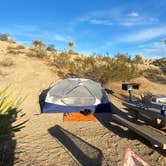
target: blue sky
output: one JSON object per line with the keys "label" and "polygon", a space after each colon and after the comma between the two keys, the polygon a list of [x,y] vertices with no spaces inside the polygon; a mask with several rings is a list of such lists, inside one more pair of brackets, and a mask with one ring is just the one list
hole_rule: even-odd
{"label": "blue sky", "polygon": [[95,52],[100,54],[104,54],[107,52],[112,56],[118,53],[127,53],[130,55],[140,54],[145,58],[155,58],[166,57],[166,46],[163,41],[166,37],[166,0],[96,0],[92,1],[88,0],[16,0],[0,0],[1,7],[0,10],[0,33],[7,33],[17,40],[18,42],[30,45],[32,40],[38,39],[43,41],[47,44],[54,44],[57,49],[61,50],[65,49],[68,50],[68,41],[73,40],[75,44],[74,47],[76,51],[85,54],[91,54]]}

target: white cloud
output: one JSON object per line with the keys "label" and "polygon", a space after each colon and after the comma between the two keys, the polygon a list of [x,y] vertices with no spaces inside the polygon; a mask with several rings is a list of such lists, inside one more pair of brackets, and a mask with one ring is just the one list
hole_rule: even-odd
{"label": "white cloud", "polygon": [[147,29],[133,33],[128,35],[123,36],[122,35],[120,39],[117,39],[121,42],[141,42],[150,40],[160,37],[165,37],[166,35],[166,26],[162,26],[164,27],[160,27]]}
{"label": "white cloud", "polygon": [[159,21],[158,20],[158,19],[154,17],[149,17],[145,15],[141,14],[141,15],[137,12],[136,11],[128,13],[123,9],[119,7],[120,8],[114,8],[107,10],[103,10],[95,11],[88,13],[84,16],[80,18],[79,19],[80,22],[94,24],[100,25],[98,24],[107,25],[115,25],[128,26],[145,25],[149,24],[153,24]]}
{"label": "white cloud", "polygon": [[36,25],[16,25],[14,26],[9,28],[9,27],[6,28],[0,27],[0,32],[9,34],[10,35],[15,38],[15,39],[19,41],[23,41],[25,44],[25,39],[26,37],[26,43],[28,43],[27,41],[29,40],[29,42],[30,42],[35,39],[39,39],[48,42],[53,42],[55,41],[66,42],[72,39],[69,35],[64,34],[60,34],[56,32],[52,31],[44,30],[40,29],[40,27]]}
{"label": "white cloud", "polygon": [[92,24],[96,24],[100,25],[98,24],[105,25],[112,25],[113,24],[110,20],[106,20],[102,19],[104,20],[100,19],[92,19],[88,21]]}
{"label": "white cloud", "polygon": [[137,12],[132,12],[128,14],[128,16],[133,17],[138,17],[139,15],[139,13]]}
{"label": "white cloud", "polygon": [[139,45],[138,47],[138,51],[134,53],[139,53],[145,58],[159,58],[166,57],[166,44],[165,46],[164,41],[159,41],[161,42],[155,42],[142,45]]}
{"label": "white cloud", "polygon": [[71,40],[73,39],[69,36],[67,35],[62,35],[52,32],[52,33],[48,35],[48,38],[54,41],[54,40],[58,41],[67,42],[70,40]]}
{"label": "white cloud", "polygon": [[37,25],[26,25],[18,24],[20,25],[15,25],[15,29],[16,28],[22,31],[36,31],[37,29]]}

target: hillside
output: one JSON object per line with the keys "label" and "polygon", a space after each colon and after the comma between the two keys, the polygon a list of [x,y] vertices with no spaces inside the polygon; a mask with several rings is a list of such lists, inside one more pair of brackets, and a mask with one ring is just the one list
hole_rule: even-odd
{"label": "hillside", "polygon": [[[25,46],[20,49],[17,47],[21,44],[11,44],[4,42],[0,42],[0,88],[1,88],[8,84],[15,85],[18,89],[22,89],[22,94],[29,95],[23,105],[23,111],[27,115],[15,123],[28,119],[28,121],[25,125],[25,127],[15,134],[16,146],[10,149],[7,149],[10,156],[14,151],[14,165],[18,166],[23,165],[55,165],[59,166],[64,165],[79,165],[67,150],[56,140],[51,131],[56,131],[56,124],[68,131],[63,136],[71,140],[74,148],[70,150],[83,155],[88,159],[88,156],[95,157],[99,155],[101,164],[106,166],[105,161],[111,165],[122,165],[122,159],[124,154],[124,150],[128,147],[134,150],[137,154],[151,165],[165,165],[166,159],[164,156],[164,152],[159,150],[155,151],[153,147],[146,142],[139,139],[138,140],[136,135],[131,132],[127,132],[126,128],[113,122],[107,122],[109,127],[106,128],[98,119],[96,122],[82,122],[78,123],[72,122],[63,122],[63,114],[40,114],[40,111],[38,99],[41,92],[49,87],[50,84],[61,78],[64,74],[69,72],[63,67],[59,75],[59,68],[54,65],[50,65],[50,61],[46,58],[41,59],[36,57],[31,57],[29,48]],[[166,84],[151,81],[143,77],[138,78],[134,78],[134,82],[141,82],[141,91],[150,91],[155,94],[161,94],[166,95]],[[105,86],[118,94],[125,93],[121,91],[121,81],[116,82],[108,82]],[[20,51],[11,51],[13,47],[15,47]],[[85,159],[86,158],[80,158],[80,162]]]}

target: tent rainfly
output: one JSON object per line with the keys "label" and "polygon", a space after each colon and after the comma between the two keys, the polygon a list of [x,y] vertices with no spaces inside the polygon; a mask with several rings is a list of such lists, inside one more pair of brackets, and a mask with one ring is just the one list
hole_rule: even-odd
{"label": "tent rainfly", "polygon": [[92,112],[109,112],[111,111],[110,107],[110,103],[106,92],[101,86],[100,84],[96,82],[89,79],[75,78],[67,78],[69,79],[60,80],[55,83],[49,90],[47,93],[42,111],[42,113],[50,113],[71,112],[79,112],[87,110],[89,110]]}

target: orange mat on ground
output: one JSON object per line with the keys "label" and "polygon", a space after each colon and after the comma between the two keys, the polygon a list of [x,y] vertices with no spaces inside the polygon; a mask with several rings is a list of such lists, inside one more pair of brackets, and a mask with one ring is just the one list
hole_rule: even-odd
{"label": "orange mat on ground", "polygon": [[65,115],[65,112],[63,116],[63,121],[96,121],[96,120],[93,114],[85,115],[84,115],[80,113],[71,113],[69,117],[69,115]]}

